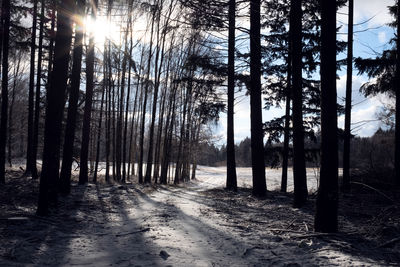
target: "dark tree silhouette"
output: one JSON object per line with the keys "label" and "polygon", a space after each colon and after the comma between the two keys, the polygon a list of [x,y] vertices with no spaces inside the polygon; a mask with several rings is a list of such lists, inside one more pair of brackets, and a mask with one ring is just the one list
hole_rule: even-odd
{"label": "dark tree silhouette", "polygon": [[354,0],[348,0],[348,39],[347,62],[347,74],[346,87],[345,120],[344,139],[343,162],[343,191],[349,191],[350,187],[350,151],[351,129],[351,120],[352,98],[352,92],[353,58],[353,28],[354,6]]}
{"label": "dark tree silhouette", "polygon": [[400,186],[400,36],[399,38],[400,30],[400,5],[398,0],[397,3],[397,27],[396,50],[396,62],[395,85],[396,104],[395,127],[395,181],[396,185]]}
{"label": "dark tree silhouette", "polygon": [[27,147],[26,166],[25,175],[30,176],[33,178],[37,178],[36,163],[33,162],[34,159],[33,154],[33,142],[34,120],[34,98],[35,76],[35,70],[36,40],[37,18],[37,0],[33,0],[33,14],[32,31],[30,49],[30,76],[29,80],[28,113],[28,130]]}
{"label": "dark tree silhouette", "polygon": [[236,163],[235,156],[234,131],[234,111],[235,77],[235,32],[236,0],[229,0],[229,35],[228,40],[229,44],[228,51],[228,111],[227,118],[228,116],[227,129],[227,176],[226,187],[227,189],[236,191],[237,189]]}
{"label": "dark tree silhouette", "polygon": [[250,3],[250,81],[250,95],[251,127],[251,137],[252,159],[253,191],[254,196],[264,196],[266,192],[265,166],[264,161],[264,153],[263,136],[264,134],[262,124],[262,114],[261,91],[261,42],[260,38],[261,36],[260,29],[261,31],[260,22],[260,0],[251,0]]}
{"label": "dark tree silhouette", "polygon": [[40,107],[41,97],[41,86],[42,72],[43,50],[44,27],[45,19],[45,1],[41,0],[39,31],[38,57],[37,72],[37,77],[35,99],[35,105],[33,129],[32,160],[32,178],[38,178],[37,168],[36,163],[38,150],[39,136]]}
{"label": "dark tree silhouette", "polygon": [[315,222],[315,231],[322,232],[337,232],[338,228],[338,159],[337,112],[336,71],[336,1],[332,0],[320,0],[321,8],[321,17],[322,21],[321,26],[321,160],[320,183],[317,196]]}
{"label": "dark tree silhouette", "polygon": [[294,156],[293,160],[294,188],[294,206],[299,207],[303,206],[307,199],[308,192],[307,191],[306,168],[305,163],[304,140],[303,111],[302,106],[303,106],[302,73],[302,7],[301,9],[302,1],[300,0],[291,0],[290,23],[290,31],[291,53],[292,65],[291,63],[292,71],[292,84],[291,84],[293,99],[293,150]]}
{"label": "dark tree silhouette", "polygon": [[[82,133],[82,140],[80,158],[79,184],[84,184],[88,182],[88,161],[89,147],[90,131],[91,117],[93,97],[94,81],[94,69],[95,51],[94,36],[92,32],[90,34],[89,46],[86,59],[86,86],[85,103],[83,120]],[[95,21],[97,14],[97,0],[92,4],[92,20]]]}
{"label": "dark tree silhouette", "polygon": [[57,202],[58,183],[59,177],[61,128],[64,106],[64,97],[67,85],[68,71],[68,67],[70,56],[70,50],[72,38],[72,14],[74,13],[75,1],[71,0],[66,0],[59,3],[57,7],[57,31],[55,39],[54,58],[53,69],[49,88],[47,94],[47,100],[45,124],[44,138],[43,159],[42,171],[40,181],[39,199],[38,203],[37,214],[42,216],[48,214],[49,202],[56,204]]}
{"label": "dark tree silhouette", "polygon": [[10,0],[3,0],[1,9],[2,33],[2,71],[1,110],[0,133],[0,184],[5,184],[5,154],[6,150],[7,130],[8,96],[8,71],[9,63],[8,65],[9,53],[10,24]]}
{"label": "dark tree silhouette", "polygon": [[[63,154],[61,171],[60,176],[60,192],[64,194],[69,194],[70,192],[71,171],[73,159],[73,154],[75,134],[76,122],[79,94],[80,90],[81,72],[83,49],[83,26],[78,19],[75,25],[75,36],[73,52],[73,63],[71,77],[71,85],[69,95],[69,102],[67,120],[63,149]],[[83,17],[85,6],[85,0],[79,0],[77,4],[77,9],[76,13]]]}

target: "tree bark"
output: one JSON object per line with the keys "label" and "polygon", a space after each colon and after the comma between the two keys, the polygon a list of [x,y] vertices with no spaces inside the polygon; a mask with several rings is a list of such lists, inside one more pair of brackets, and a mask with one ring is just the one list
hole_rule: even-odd
{"label": "tree bark", "polygon": [[43,156],[43,162],[40,183],[39,197],[37,215],[47,215],[49,202],[56,204],[57,202],[58,181],[59,177],[61,128],[64,106],[64,98],[67,85],[68,71],[68,65],[70,57],[70,52],[72,37],[72,15],[74,11],[75,4],[73,0],[68,0],[59,2],[57,16],[57,32],[55,40],[54,63],[47,100],[45,126]]}
{"label": "tree bark", "polygon": [[37,0],[33,0],[33,15],[32,30],[30,48],[30,74],[29,83],[28,106],[28,129],[27,146],[26,165],[25,176],[32,176],[32,178],[36,178],[36,164],[33,163],[33,139],[34,117],[34,98],[35,76],[35,56],[36,40],[37,18]]}
{"label": "tree bark", "polygon": [[253,195],[261,197],[265,196],[267,188],[266,187],[264,153],[264,147],[263,138],[264,134],[262,124],[262,114],[261,91],[261,48],[260,5],[260,0],[251,0],[250,3],[250,80],[251,78],[250,87],[251,135],[252,165]]}
{"label": "tree bark", "polygon": [[349,0],[348,3],[349,12],[348,23],[348,39],[347,62],[347,69],[346,92],[345,115],[344,145],[343,156],[343,191],[348,192],[350,189],[350,152],[351,130],[351,121],[352,99],[352,90],[353,56],[353,27],[354,5],[354,0]]}
{"label": "tree bark", "polygon": [[321,33],[321,159],[320,182],[316,204],[315,227],[315,231],[320,232],[337,232],[338,228],[338,158],[337,115],[336,68],[336,1],[332,0],[321,0],[321,16],[322,20]]}
{"label": "tree bark", "polygon": [[291,0],[290,23],[291,44],[292,51],[291,55],[292,59],[292,81],[293,103],[293,150],[294,154],[293,161],[294,187],[294,207],[302,207],[306,202],[308,194],[307,188],[306,169],[305,163],[304,140],[303,111],[302,107],[303,103],[302,80],[302,17],[301,0]]}
{"label": "tree bark", "polygon": [[[90,34],[89,46],[86,61],[86,89],[85,102],[83,122],[82,133],[82,143],[80,157],[80,165],[79,180],[79,184],[84,184],[88,182],[88,159],[89,147],[90,133],[91,117],[93,96],[94,82],[94,67],[95,51],[94,36],[92,32]],[[95,21],[96,20],[97,6],[97,2],[96,0],[92,9],[92,20]]]}
{"label": "tree bark", "polygon": [[36,163],[37,159],[39,136],[39,130],[40,112],[41,90],[42,66],[43,48],[44,28],[45,14],[44,16],[45,8],[45,1],[41,0],[41,12],[40,16],[39,35],[38,58],[37,83],[36,81],[35,110],[33,132],[32,158],[32,177],[36,179],[38,175]]}
{"label": "tree bark", "polygon": [[[80,88],[81,72],[83,49],[83,24],[76,22],[75,29],[75,39],[73,53],[73,62],[71,80],[71,85],[69,99],[68,114],[64,140],[62,164],[60,178],[60,192],[64,194],[69,194],[70,192],[71,172],[73,160],[73,155],[75,135],[76,121]],[[84,14],[85,0],[79,0],[76,13],[81,15]]]}
{"label": "tree bark", "polygon": [[235,77],[235,32],[236,0],[229,0],[229,19],[228,54],[228,102],[227,125],[227,173],[226,188],[229,190],[237,191],[237,185],[236,166],[235,155],[234,132],[234,119]]}
{"label": "tree bark", "polygon": [[3,24],[2,27],[3,31],[2,46],[2,74],[1,107],[0,133],[0,184],[5,184],[5,155],[6,151],[7,129],[7,124],[8,102],[8,71],[9,65],[8,61],[9,53],[10,22],[10,0],[3,0],[2,3],[2,16],[1,14]]}

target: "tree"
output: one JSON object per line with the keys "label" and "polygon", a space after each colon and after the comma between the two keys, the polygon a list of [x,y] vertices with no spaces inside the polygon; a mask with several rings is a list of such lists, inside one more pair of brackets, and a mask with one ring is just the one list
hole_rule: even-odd
{"label": "tree", "polygon": [[43,159],[42,171],[40,180],[39,195],[37,214],[41,216],[48,214],[49,202],[55,204],[57,203],[60,156],[61,127],[64,107],[64,97],[67,85],[68,71],[68,67],[70,55],[70,50],[72,38],[72,15],[75,9],[75,1],[71,0],[67,0],[59,3],[57,7],[57,31],[55,39],[54,57],[53,70],[47,94],[47,100],[45,124],[44,138]]}
{"label": "tree", "polygon": [[1,107],[0,133],[0,184],[5,184],[5,157],[7,134],[7,124],[8,102],[8,70],[9,66],[8,62],[9,52],[10,25],[10,0],[3,0],[2,5],[1,12],[2,10],[1,16],[2,26],[1,24],[2,32],[2,74]]}
{"label": "tree", "polygon": [[[88,161],[89,147],[90,131],[91,117],[93,96],[94,82],[94,69],[95,51],[94,36],[91,31],[89,39],[89,46],[86,59],[86,89],[85,102],[83,122],[82,131],[82,142],[81,146],[80,161],[79,184],[84,184],[88,182]],[[92,20],[95,21],[97,14],[97,7],[98,5],[97,0],[93,2],[92,11]]]}
{"label": "tree", "polygon": [[234,107],[235,73],[235,32],[236,0],[229,0],[229,35],[228,39],[229,44],[228,53],[228,111],[227,118],[228,116],[227,131],[227,175],[226,188],[230,190],[237,191],[236,163],[235,156],[234,133]]}
{"label": "tree", "polygon": [[302,107],[303,103],[302,76],[302,10],[301,6],[302,2],[301,0],[291,0],[290,23],[290,28],[291,56],[292,62],[291,66],[292,70],[292,81],[291,86],[293,97],[293,148],[294,156],[293,160],[294,182],[294,206],[299,207],[303,206],[307,199],[308,192],[307,191],[306,168],[305,163],[304,140],[303,111]]}
{"label": "tree", "polygon": [[396,62],[395,85],[396,105],[395,126],[395,182],[397,186],[400,186],[400,35],[399,37],[400,31],[400,5],[398,0],[397,5],[397,27],[396,50]]}
{"label": "tree", "polygon": [[32,163],[32,167],[33,173],[32,177],[38,178],[36,162],[37,158],[39,137],[39,130],[40,112],[41,90],[42,69],[43,45],[44,32],[45,14],[44,16],[45,8],[45,1],[41,0],[41,5],[39,29],[39,37],[38,54],[37,75],[35,103],[35,109],[33,126],[33,130],[32,159],[31,158]]}
{"label": "tree", "polygon": [[349,191],[350,187],[350,151],[351,129],[351,119],[352,97],[352,86],[353,64],[353,28],[354,6],[354,0],[348,0],[348,39],[347,62],[347,74],[346,87],[345,120],[344,139],[343,162],[343,191]]}
{"label": "tree", "polygon": [[30,66],[29,92],[28,118],[28,138],[27,147],[26,168],[25,175],[29,176],[30,174],[35,180],[37,177],[36,162],[33,162],[34,157],[33,156],[33,142],[34,120],[34,98],[35,76],[35,62],[36,40],[37,18],[37,0],[33,0],[33,16],[31,42],[30,47],[31,51]]}
{"label": "tree", "polygon": [[[73,152],[75,135],[76,121],[80,88],[82,59],[83,51],[83,24],[79,18],[75,23],[75,36],[73,52],[73,63],[71,77],[71,84],[69,98],[69,102],[64,142],[62,164],[60,176],[60,192],[64,194],[69,194],[70,192],[71,171],[73,159]],[[76,14],[83,18],[85,6],[85,0],[78,0]]]}
{"label": "tree", "polygon": [[253,195],[263,197],[266,193],[266,181],[265,177],[264,154],[263,136],[264,134],[262,125],[261,98],[261,48],[260,29],[261,31],[260,22],[260,0],[251,0],[250,3],[250,81],[250,89],[251,131],[252,164],[253,186]]}
{"label": "tree", "polygon": [[338,148],[337,125],[337,112],[336,71],[336,1],[332,0],[320,0],[321,8],[321,104],[321,160],[320,183],[317,196],[315,222],[315,231],[322,232],[337,232],[338,228]]}
{"label": "tree", "polygon": [[[360,89],[366,96],[379,94],[380,93],[384,93],[391,97],[395,96],[395,138],[394,147],[395,145],[394,176],[393,183],[400,185],[400,108],[400,102],[398,99],[397,94],[399,94],[400,75],[398,75],[398,69],[400,69],[399,57],[400,51],[398,51],[400,44],[397,36],[394,40],[396,44],[395,48],[383,51],[382,53],[375,58],[370,58],[366,59],[358,58],[355,59],[355,67],[359,70],[359,74],[366,74],[371,78],[375,78],[362,85]],[[399,32],[400,31],[398,22],[399,12],[398,2],[394,5],[389,7],[390,13],[396,17],[395,21],[389,25],[394,28]]]}

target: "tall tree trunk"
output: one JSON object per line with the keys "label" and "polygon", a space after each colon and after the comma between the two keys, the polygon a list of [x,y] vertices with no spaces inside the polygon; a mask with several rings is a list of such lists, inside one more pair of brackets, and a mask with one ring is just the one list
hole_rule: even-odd
{"label": "tall tree trunk", "polygon": [[25,176],[32,176],[32,178],[37,178],[36,175],[34,177],[33,173],[36,173],[36,164],[33,163],[33,139],[34,117],[34,98],[35,76],[35,57],[36,39],[37,17],[37,0],[33,0],[33,16],[32,29],[30,49],[30,74],[29,83],[28,106],[28,127],[27,148],[26,165]]}
{"label": "tall tree trunk", "polygon": [[38,60],[37,79],[36,84],[35,107],[34,121],[33,132],[32,156],[32,177],[36,179],[38,176],[36,163],[37,159],[39,136],[39,128],[40,112],[41,90],[42,66],[43,48],[44,26],[45,14],[44,16],[45,8],[45,1],[41,0],[41,9],[39,31],[39,39],[38,56]]}
{"label": "tall tree trunk", "polygon": [[315,222],[315,231],[320,232],[337,232],[338,228],[338,158],[337,115],[336,69],[336,1],[332,0],[321,0],[321,16],[322,20],[321,33],[321,160],[320,183],[317,196]]}
{"label": "tall tree trunk", "polygon": [[151,64],[152,54],[153,44],[154,22],[155,24],[155,12],[153,12],[151,26],[150,43],[148,59],[147,66],[147,72],[145,80],[145,84],[143,108],[141,123],[141,127],[140,142],[140,149],[138,169],[139,183],[143,183],[143,172],[144,150],[144,144],[145,122],[146,110],[148,95],[149,83]]}
{"label": "tall tree trunk", "polygon": [[[73,62],[71,80],[71,86],[70,90],[68,111],[64,142],[62,164],[60,178],[60,192],[64,194],[69,194],[70,192],[71,173],[73,158],[74,142],[75,136],[76,120],[78,108],[78,104],[80,88],[81,68],[82,64],[83,46],[83,25],[77,20],[75,27],[75,39],[73,53]],[[85,4],[85,0],[79,0],[76,13],[81,16],[84,14]]]}
{"label": "tall tree trunk", "polygon": [[353,28],[354,6],[354,0],[349,0],[348,3],[349,12],[348,16],[348,39],[347,62],[347,69],[346,92],[345,115],[345,125],[343,159],[343,190],[346,192],[350,190],[350,152],[351,130],[351,120],[352,98],[352,89],[353,55]]}
{"label": "tall tree trunk", "polygon": [[289,39],[289,44],[287,64],[288,68],[287,69],[287,84],[285,89],[286,101],[285,115],[284,136],[284,142],[282,162],[282,171],[281,188],[281,192],[287,192],[288,165],[289,155],[290,128],[290,119],[291,121],[290,111],[292,91],[291,86],[292,72],[291,61],[291,42]]}
{"label": "tall tree trunk", "polygon": [[[122,177],[123,182],[125,182],[128,178],[129,180],[129,171],[130,161],[127,162],[127,146],[128,141],[127,139],[128,131],[128,127],[129,119],[128,121],[131,93],[131,71],[133,66],[132,63],[133,40],[132,31],[132,22],[130,18],[129,20],[128,27],[128,31],[130,35],[129,48],[129,53],[128,76],[127,97],[125,113],[124,131],[123,144],[123,150],[122,152],[123,156],[122,160],[123,164]],[[129,16],[131,16],[132,8],[132,4],[131,6],[132,1],[130,1],[129,10]],[[133,113],[132,118],[132,123],[135,116]],[[128,172],[127,170],[126,163],[128,163]],[[129,147],[129,151],[128,153],[130,153],[130,149]],[[129,143],[130,147],[131,143]]]}
{"label": "tall tree trunk", "polygon": [[51,3],[52,8],[51,19],[50,38],[48,52],[48,73],[47,78],[48,76],[46,87],[46,96],[47,94],[48,89],[49,91],[51,77],[52,75],[54,51],[55,32],[56,16],[56,11],[57,7],[56,0],[53,0]]}
{"label": "tall tree trunk", "polygon": [[12,133],[13,127],[13,115],[15,99],[16,92],[17,88],[18,76],[20,75],[20,71],[21,63],[22,58],[18,52],[14,67],[14,71],[13,75],[14,77],[12,89],[11,104],[9,108],[8,127],[8,162],[10,167],[12,167],[12,147],[13,131]]}
{"label": "tall tree trunk", "polygon": [[[105,97],[106,89],[106,78],[104,78],[102,88],[101,100],[100,107],[100,116],[98,124],[97,138],[96,149],[96,155],[94,172],[93,181],[95,183],[97,183],[97,176],[99,163],[100,157],[101,134],[103,132],[101,132],[103,116],[104,101]],[[106,72],[104,67],[104,77],[106,77]]]}
{"label": "tall tree trunk", "polygon": [[[165,30],[161,40],[161,48],[160,45],[160,23],[161,9],[157,13],[157,50],[155,60],[155,82],[153,96],[153,106],[149,132],[149,139],[148,156],[146,168],[145,183],[151,183],[151,175],[153,163],[154,138],[155,118],[156,120],[157,107],[158,93],[160,84],[160,80],[161,68],[163,64],[164,57],[165,37]],[[163,1],[161,1],[160,6],[162,6]],[[159,64],[160,57],[161,53],[161,60]]]}
{"label": "tall tree trunk", "polygon": [[261,91],[261,48],[260,5],[260,0],[250,0],[250,73],[251,85],[250,92],[251,128],[251,139],[252,161],[253,191],[253,195],[262,197],[265,196],[267,188],[266,187],[264,153],[264,147],[263,138],[264,134],[262,124],[262,114]]}
{"label": "tall tree trunk", "polygon": [[236,168],[235,155],[234,132],[234,110],[235,70],[235,32],[236,0],[229,0],[229,33],[228,64],[228,111],[227,115],[228,119],[227,128],[227,173],[226,188],[230,190],[237,191],[237,183]]}
{"label": "tall tree trunk", "polygon": [[[122,182],[121,167],[121,163],[126,164],[122,160],[122,145],[124,113],[124,105],[125,91],[126,75],[128,55],[128,26],[124,34],[124,46],[122,64],[122,72],[120,85],[119,102],[118,116],[117,120],[116,141],[116,177],[117,181]],[[127,98],[126,104],[129,108],[129,100]],[[123,178],[125,181],[125,174]]]}
{"label": "tall tree trunk", "polygon": [[[80,157],[80,165],[79,180],[79,184],[84,184],[88,182],[88,161],[89,145],[90,133],[91,117],[93,96],[94,82],[94,67],[95,53],[94,34],[90,33],[89,47],[88,49],[86,61],[86,89],[85,102],[83,122],[82,133],[82,141]],[[97,12],[97,1],[98,0],[94,1],[94,6],[92,6],[92,20],[95,21]]]}
{"label": "tall tree trunk", "polygon": [[55,43],[54,66],[47,98],[43,155],[43,162],[40,183],[39,197],[37,215],[46,215],[48,212],[48,207],[49,201],[56,204],[57,200],[58,181],[59,177],[61,127],[64,107],[64,98],[67,85],[68,71],[68,65],[70,57],[70,52],[72,37],[72,15],[74,11],[75,4],[73,0],[66,0],[59,3],[57,15],[57,31]]}
{"label": "tall tree trunk", "polygon": [[291,55],[292,59],[292,81],[293,103],[293,150],[294,154],[293,161],[294,187],[294,207],[302,207],[306,202],[308,194],[307,188],[306,169],[305,162],[304,139],[303,113],[302,104],[303,106],[302,78],[302,15],[301,0],[291,0],[290,23],[291,38],[292,46],[292,51]]}
{"label": "tall tree trunk", "polygon": [[1,15],[3,23],[3,30],[2,47],[3,51],[2,60],[2,74],[1,107],[0,133],[0,184],[5,184],[5,154],[6,150],[7,130],[7,124],[8,102],[8,70],[9,66],[8,62],[9,52],[10,21],[10,0],[3,0],[2,3],[2,15]]}

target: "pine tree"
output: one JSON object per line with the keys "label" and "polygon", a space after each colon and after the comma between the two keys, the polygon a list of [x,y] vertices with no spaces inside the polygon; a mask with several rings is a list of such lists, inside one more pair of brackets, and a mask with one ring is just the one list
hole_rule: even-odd
{"label": "pine tree", "polygon": [[9,65],[8,61],[9,57],[9,50],[10,28],[10,10],[11,6],[9,0],[3,0],[2,3],[1,13],[2,43],[2,72],[1,109],[0,132],[0,184],[5,184],[5,154],[6,150],[7,130],[7,124],[8,102],[8,71]]}
{"label": "pine tree", "polygon": [[354,0],[349,0],[348,3],[348,39],[347,62],[347,76],[346,87],[345,120],[344,139],[343,162],[343,191],[349,191],[350,187],[350,151],[351,129],[351,120],[352,98],[352,92],[353,58],[353,28],[354,6]]}
{"label": "pine tree", "polygon": [[72,18],[71,14],[74,14],[75,4],[73,0],[67,0],[59,3],[57,7],[57,31],[55,39],[54,60],[52,75],[49,88],[47,94],[47,100],[44,137],[43,160],[42,171],[40,179],[39,196],[37,214],[42,216],[48,214],[48,208],[50,203],[57,204],[60,157],[61,126],[62,122],[64,106],[64,97],[67,85],[68,71],[68,67],[70,56],[70,50],[72,39]]}
{"label": "pine tree", "polygon": [[264,149],[263,138],[264,134],[262,124],[262,119],[261,88],[261,49],[260,4],[260,0],[250,0],[250,80],[250,89],[251,131],[252,168],[253,184],[253,194],[260,197],[265,196],[266,192],[265,166],[264,159]]}
{"label": "pine tree", "polygon": [[315,222],[315,231],[320,232],[337,232],[338,228],[338,148],[337,125],[337,112],[336,71],[336,1],[332,0],[320,0],[321,8],[321,17],[322,21],[321,26],[321,160],[320,183],[317,196]]}
{"label": "pine tree", "polygon": [[228,43],[229,41],[228,56],[228,104],[227,143],[227,176],[226,187],[227,189],[237,191],[236,163],[235,156],[234,133],[234,115],[235,73],[235,30],[236,2],[235,0],[229,0],[229,32]]}

